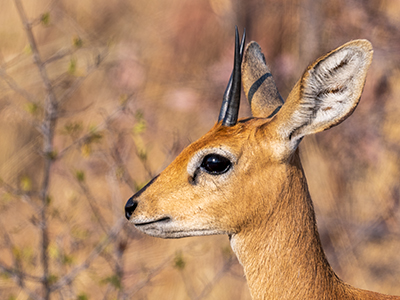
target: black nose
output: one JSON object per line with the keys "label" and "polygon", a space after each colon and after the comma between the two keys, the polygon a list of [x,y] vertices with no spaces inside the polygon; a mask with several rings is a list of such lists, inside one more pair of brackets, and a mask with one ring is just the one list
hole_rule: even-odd
{"label": "black nose", "polygon": [[125,206],[125,217],[129,220],[132,215],[138,204],[138,202],[132,199],[135,197],[131,197],[127,202]]}

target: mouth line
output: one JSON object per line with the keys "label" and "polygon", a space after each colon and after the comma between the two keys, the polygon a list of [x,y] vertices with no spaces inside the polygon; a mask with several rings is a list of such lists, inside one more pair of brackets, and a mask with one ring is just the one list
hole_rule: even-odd
{"label": "mouth line", "polygon": [[157,220],[146,222],[140,223],[136,223],[133,225],[138,226],[143,226],[152,224],[162,222],[167,222],[171,220],[171,218],[169,217],[165,217]]}

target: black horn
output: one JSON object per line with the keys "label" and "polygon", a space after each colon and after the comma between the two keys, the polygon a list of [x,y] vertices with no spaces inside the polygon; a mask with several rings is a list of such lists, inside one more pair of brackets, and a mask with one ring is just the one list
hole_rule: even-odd
{"label": "black horn", "polygon": [[234,126],[237,122],[239,110],[241,89],[241,65],[243,56],[243,52],[246,34],[244,29],[243,36],[239,47],[239,36],[238,29],[239,28],[235,27],[235,44],[234,65],[233,70],[226,89],[223,98],[223,100],[218,120],[219,123],[222,119],[222,126]]}

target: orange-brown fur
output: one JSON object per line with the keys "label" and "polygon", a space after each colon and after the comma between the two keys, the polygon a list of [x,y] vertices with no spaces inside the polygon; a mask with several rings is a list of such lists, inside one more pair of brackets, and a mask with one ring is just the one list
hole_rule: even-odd
{"label": "orange-brown fur", "polygon": [[[251,119],[234,127],[222,127],[217,125],[199,140],[184,150],[144,193],[139,212],[154,216],[166,211],[178,218],[207,219],[208,226],[222,227],[225,232],[232,236],[232,247],[244,268],[253,299],[400,299],[399,297],[389,296],[353,288],[340,280],[331,268],[322,249],[316,225],[313,207],[297,150],[287,162],[271,161],[267,142],[260,142],[257,136],[262,125],[269,123],[264,120]],[[224,145],[229,139],[231,149],[240,159],[240,165],[234,166],[241,169],[241,177],[233,177],[230,183],[215,197],[207,197],[209,193],[202,185],[197,193],[188,181],[186,169],[178,166],[185,166],[192,153],[204,147]],[[253,155],[259,158],[258,164],[251,163]]]}
{"label": "orange-brown fur", "polygon": [[[189,146],[149,185],[133,198],[137,204],[130,220],[139,228],[150,235],[168,238],[209,234],[226,234],[230,236],[232,248],[243,266],[252,297],[256,299],[400,299],[400,297],[389,296],[355,288],[342,282],[331,268],[324,254],[316,225],[314,211],[305,176],[300,161],[297,145],[304,135],[321,131],[337,124],[350,115],[358,103],[367,69],[372,58],[372,48],[367,41],[350,42],[334,52],[356,48],[356,54],[363,68],[360,77],[356,79],[354,91],[344,109],[324,120],[324,114],[313,124],[312,115],[306,117],[303,123],[296,127],[302,116],[295,113],[304,109],[302,90],[306,89],[315,66],[326,59],[330,54],[321,58],[309,67],[278,114],[271,118],[258,117],[242,120],[232,127],[227,127],[218,123],[204,136]],[[201,171],[200,167],[190,167],[204,151],[223,151],[233,162],[228,172],[217,176]],[[338,92],[334,84],[324,89],[333,94]],[[346,66],[347,62],[336,59],[331,65]],[[257,112],[263,112],[259,107],[251,108]],[[269,115],[269,107],[262,113]]]}

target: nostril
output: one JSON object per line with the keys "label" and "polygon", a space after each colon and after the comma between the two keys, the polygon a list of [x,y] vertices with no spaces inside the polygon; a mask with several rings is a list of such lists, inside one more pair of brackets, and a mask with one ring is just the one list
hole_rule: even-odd
{"label": "nostril", "polygon": [[136,208],[138,204],[138,202],[132,199],[134,198],[132,196],[127,202],[125,206],[125,217],[129,220]]}

